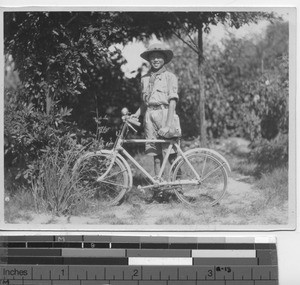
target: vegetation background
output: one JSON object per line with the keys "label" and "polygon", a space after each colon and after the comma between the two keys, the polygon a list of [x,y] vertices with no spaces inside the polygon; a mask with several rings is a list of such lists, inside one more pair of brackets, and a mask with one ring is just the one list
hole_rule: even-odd
{"label": "vegetation background", "polygon": [[[288,182],[289,54],[289,23],[272,13],[178,12],[138,12],[4,12],[5,89],[4,94],[4,117],[5,220],[10,223],[33,222],[35,215],[49,214],[48,223],[56,222],[59,216],[70,218],[78,215],[97,216],[96,223],[143,223],[139,220],[145,213],[142,196],[133,190],[125,204],[131,220],[116,218],[116,209],[110,210],[97,208],[90,193],[75,187],[71,171],[74,161],[82,152],[107,146],[115,139],[115,133],[120,125],[120,110],[125,106],[134,111],[140,104],[139,81],[146,67],[142,65],[130,79],[121,70],[126,61],[116,44],[126,45],[134,40],[147,44],[155,34],[158,39],[166,41],[175,54],[175,59],[167,66],[179,77],[179,99],[177,110],[183,130],[183,144],[186,148],[204,145],[217,149],[227,157],[232,167],[235,181],[243,180],[255,187],[260,195],[254,197],[246,211],[242,206],[232,209],[233,200],[202,213],[203,220],[194,221],[200,213],[193,213],[190,223],[210,224],[213,216],[215,223],[231,224],[268,223],[282,224],[287,223]],[[257,23],[266,18],[269,23],[264,33],[250,37],[238,38],[232,33],[220,43],[212,44],[199,39],[214,25],[223,24],[237,28],[249,23]],[[273,208],[279,210],[284,217],[261,220],[254,219]],[[180,220],[176,214],[163,221],[159,218],[149,223],[170,224]],[[145,159],[141,149],[133,149],[136,158],[152,167]],[[182,214],[185,210],[171,203],[164,208],[176,207]],[[229,220],[221,218],[234,212],[236,217]],[[137,204],[130,199],[135,196],[139,199]],[[185,216],[181,223],[189,223]],[[143,136],[142,129],[137,135]]]}

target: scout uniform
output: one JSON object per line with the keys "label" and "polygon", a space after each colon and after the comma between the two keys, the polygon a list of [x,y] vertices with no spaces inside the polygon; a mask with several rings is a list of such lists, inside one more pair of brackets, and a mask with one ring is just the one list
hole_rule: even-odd
{"label": "scout uniform", "polygon": [[[178,101],[178,82],[176,77],[173,73],[168,71],[164,66],[156,72],[152,72],[151,70],[141,78],[142,98],[145,107],[144,122],[144,127],[146,139],[159,139],[158,131],[165,126],[167,118],[169,103],[172,98]],[[173,57],[173,52],[170,50],[164,49],[161,44],[154,44],[148,48],[148,50],[141,54],[141,57],[147,60],[151,52],[158,51],[164,54],[165,58],[165,64],[169,62]],[[181,136],[181,130],[178,115],[174,114],[173,122],[169,132],[165,138],[177,137]],[[157,155],[162,153],[162,145],[154,143],[146,143],[146,153],[150,155]]]}

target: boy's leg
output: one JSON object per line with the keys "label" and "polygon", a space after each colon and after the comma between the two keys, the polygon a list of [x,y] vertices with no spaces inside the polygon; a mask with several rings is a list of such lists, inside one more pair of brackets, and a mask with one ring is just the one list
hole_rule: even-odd
{"label": "boy's leg", "polygon": [[[161,203],[167,202],[171,199],[173,195],[166,191],[157,189],[158,190],[154,190],[152,200],[155,200]],[[161,153],[160,155],[156,155],[154,158],[154,171],[156,176],[160,174],[159,173],[162,163],[163,159],[163,155]],[[169,163],[172,164],[175,160],[177,158],[177,154],[175,153],[169,155]]]}
{"label": "boy's leg", "polygon": [[[172,164],[175,160],[177,157],[177,153],[172,153],[173,154],[170,154],[169,158],[169,162],[172,166]],[[177,173],[177,175],[176,179],[180,179],[182,174],[181,169],[179,169]]]}
{"label": "boy's leg", "polygon": [[175,160],[177,157],[177,153],[172,153],[170,154],[168,159],[170,164],[172,164]]}
{"label": "boy's leg", "polygon": [[155,176],[158,176],[159,174],[162,163],[163,158],[162,154],[160,154],[155,156],[154,157],[154,170]]}

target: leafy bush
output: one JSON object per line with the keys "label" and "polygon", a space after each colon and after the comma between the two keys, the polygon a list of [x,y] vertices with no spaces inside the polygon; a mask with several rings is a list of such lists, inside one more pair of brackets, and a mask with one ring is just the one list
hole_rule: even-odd
{"label": "leafy bush", "polygon": [[11,184],[11,188],[13,188],[14,183],[18,181],[21,183],[31,182],[28,176],[28,168],[32,167],[33,161],[40,159],[47,147],[54,146],[59,138],[66,134],[70,134],[73,126],[67,122],[67,118],[71,113],[71,109],[65,108],[59,108],[57,102],[52,102],[52,106],[48,113],[41,111],[30,102],[25,100],[21,89],[16,91],[6,91],[4,132],[5,140],[5,157],[6,181]]}
{"label": "leafy bush", "polygon": [[272,172],[274,169],[282,167],[287,167],[288,163],[288,135],[281,135],[270,141],[266,140],[262,140],[254,149],[251,153],[250,161],[255,162],[257,165],[255,172],[259,175],[262,173]]}

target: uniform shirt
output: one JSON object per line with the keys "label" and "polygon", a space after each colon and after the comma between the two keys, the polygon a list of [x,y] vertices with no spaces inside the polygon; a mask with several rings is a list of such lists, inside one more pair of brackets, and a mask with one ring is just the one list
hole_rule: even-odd
{"label": "uniform shirt", "polygon": [[172,99],[178,100],[178,83],[177,79],[175,75],[169,71],[165,70],[165,71],[156,75],[153,85],[150,83],[151,74],[150,72],[143,76],[141,80],[142,96],[143,101],[148,105],[169,105],[169,101]]}

